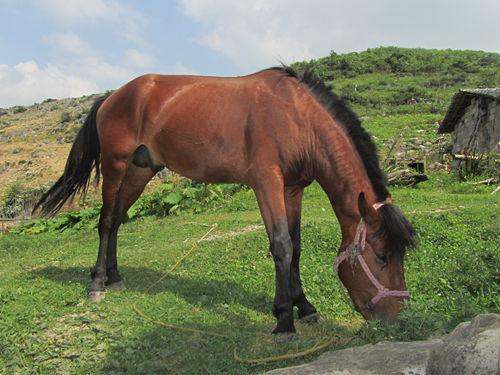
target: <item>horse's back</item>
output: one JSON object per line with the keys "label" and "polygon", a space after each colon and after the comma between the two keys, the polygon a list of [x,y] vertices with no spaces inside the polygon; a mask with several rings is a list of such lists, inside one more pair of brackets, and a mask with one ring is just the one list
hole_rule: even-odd
{"label": "horse's back", "polygon": [[275,73],[263,73],[242,77],[179,76],[150,74],[139,77],[119,89],[105,102],[103,118],[113,119],[102,125],[102,136],[114,139],[111,143],[117,144],[117,138],[123,138],[123,143],[133,148],[143,144],[147,146],[156,161],[185,176],[202,181],[213,182],[249,182],[249,173],[262,162],[271,163],[279,159],[279,151],[276,147],[277,137],[290,135],[286,128],[289,121],[288,104],[272,91]]}

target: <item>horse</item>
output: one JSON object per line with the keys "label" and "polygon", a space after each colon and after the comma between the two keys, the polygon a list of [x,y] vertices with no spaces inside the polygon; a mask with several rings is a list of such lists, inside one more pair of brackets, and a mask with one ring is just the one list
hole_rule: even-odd
{"label": "horse", "polygon": [[299,319],[316,322],[319,316],[315,307],[307,299],[302,288],[299,265],[301,250],[301,206],[304,189],[316,180],[327,195],[340,224],[342,237],[335,265],[335,270],[359,313],[366,319],[395,320],[409,295],[406,289],[403,265],[405,251],[415,245],[415,230],[392,201],[384,174],[380,168],[375,144],[349,106],[309,70],[298,72],[290,67],[282,66],[266,69],[243,77],[221,77],[147,74],[134,79],[109,95],[96,100],[74,141],[62,175],[34,207],[44,215],[53,215],[76,193],[86,194],[94,168],[96,180],[102,173],[102,206],[98,225],[99,241],[97,261],[91,272],[89,299],[99,302],[106,289],[120,288],[122,284],[117,261],[117,232],[124,216],[156,173],[165,167],[179,174],[200,182],[246,184],[254,191],[266,230],[275,267],[275,295],[272,312],[278,322],[272,333],[291,334],[295,332],[293,309],[297,306]]}

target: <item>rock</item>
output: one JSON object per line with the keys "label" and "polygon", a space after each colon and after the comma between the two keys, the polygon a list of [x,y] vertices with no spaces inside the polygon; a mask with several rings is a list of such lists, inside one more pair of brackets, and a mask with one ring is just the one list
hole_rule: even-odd
{"label": "rock", "polygon": [[408,342],[381,342],[374,345],[368,345],[324,353],[317,359],[311,363],[298,366],[270,371],[266,375],[292,375],[296,374],[335,375],[463,375],[500,375],[500,315],[496,314],[477,315],[471,322],[462,323],[449,335],[424,341]]}
{"label": "rock", "polygon": [[387,174],[388,181],[390,185],[410,186],[414,186],[419,183],[428,180],[428,178],[425,174],[419,173],[412,169],[400,169],[394,170]]}
{"label": "rock", "polygon": [[288,368],[271,371],[266,374],[270,375],[303,375],[307,374],[324,375],[377,375],[400,374],[425,375],[428,360],[433,350],[440,347],[443,342],[439,339],[433,339],[435,340],[411,342],[381,342],[374,345],[368,345],[340,350],[326,353],[322,355],[315,361],[309,364]]}
{"label": "rock", "polygon": [[444,341],[443,346],[432,354],[429,364],[430,374],[451,375],[465,374],[484,375],[496,375],[500,374],[500,315],[496,314],[486,314],[477,316],[470,322],[465,322],[458,325],[455,329]]}

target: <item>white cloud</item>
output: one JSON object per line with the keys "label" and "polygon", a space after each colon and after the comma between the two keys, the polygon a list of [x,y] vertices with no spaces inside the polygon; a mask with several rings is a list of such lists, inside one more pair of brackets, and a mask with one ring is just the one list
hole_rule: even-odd
{"label": "white cloud", "polygon": [[99,92],[99,88],[96,83],[73,74],[64,72],[58,67],[50,64],[44,67],[39,67],[35,61],[25,61],[12,66],[4,64],[0,65],[0,104],[5,107],[16,105],[24,105],[39,101],[49,97],[54,98],[74,97]]}
{"label": "white cloud", "polygon": [[76,34],[69,32],[67,33],[54,33],[42,38],[54,51],[57,63],[49,63],[41,67],[37,62],[31,60],[12,65],[0,65],[0,106],[25,105],[42,100],[49,97],[54,98],[62,98],[70,96],[78,96],[101,92],[107,89],[119,87],[138,75],[133,69],[107,62],[100,57],[101,54],[91,48]]}
{"label": "white cloud", "polygon": [[154,58],[150,55],[144,52],[139,51],[134,49],[130,49],[125,51],[125,59],[128,65],[135,67],[142,68],[151,66],[154,60]]}
{"label": "white cloud", "polygon": [[111,23],[115,26],[115,32],[136,43],[142,43],[143,39],[142,35],[143,29],[148,23],[147,18],[138,10],[124,3],[113,0],[37,0],[33,2],[41,11],[49,14],[59,22],[67,26],[79,23],[85,23],[102,22]]}
{"label": "white cloud", "polygon": [[44,41],[49,44],[64,52],[67,52],[79,56],[87,56],[90,54],[90,50],[88,46],[81,40],[79,36],[71,32],[66,33],[53,33],[43,38]]}
{"label": "white cloud", "polygon": [[204,26],[204,32],[195,38],[199,43],[222,53],[234,61],[239,67],[254,69],[276,64],[280,57],[288,62],[325,56],[332,50],[338,52],[357,51],[382,45],[395,45],[411,47],[477,49],[500,51],[500,43],[492,36],[500,34],[500,24],[497,19],[500,9],[499,0],[480,0],[474,3],[467,0],[422,0],[415,2],[396,0],[308,0],[264,0],[244,1],[222,0],[181,0],[182,9],[186,15]]}

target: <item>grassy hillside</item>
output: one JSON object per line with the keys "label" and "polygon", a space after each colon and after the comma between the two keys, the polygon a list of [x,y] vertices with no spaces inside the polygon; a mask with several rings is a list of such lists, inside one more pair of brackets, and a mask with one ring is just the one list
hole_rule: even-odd
{"label": "grassy hillside", "polygon": [[[392,188],[393,197],[415,226],[420,238],[419,248],[407,255],[405,273],[412,298],[398,325],[389,327],[364,322],[345,301],[331,269],[340,240],[340,231],[327,198],[316,183],[307,189],[304,202],[302,271],[305,291],[324,318],[320,324],[309,326],[297,322],[298,338],[287,345],[277,344],[269,333],[275,324],[271,311],[274,289],[274,265],[268,254],[268,244],[253,192],[238,187],[208,188],[204,185],[172,181],[139,202],[128,212],[132,220],[123,225],[119,237],[119,263],[128,289],[124,292],[109,292],[102,304],[91,304],[86,299],[90,268],[95,261],[98,238],[95,226],[98,206],[45,221],[37,221],[15,232],[0,235],[0,373],[91,373],[254,374],[269,369],[305,362],[317,355],[257,367],[235,362],[233,351],[246,358],[271,356],[309,348],[325,338],[339,338],[333,349],[378,341],[419,339],[451,330],[454,326],[480,312],[500,312],[499,194],[491,195],[492,187],[457,181],[452,174],[431,172],[430,180],[411,188]],[[500,55],[471,51],[440,51],[413,49],[381,48],[359,53],[331,56],[307,63],[349,101],[374,136],[383,158],[395,138],[400,138],[401,149],[425,157],[430,147],[443,145],[436,135],[436,122],[442,118],[452,94],[462,87],[500,86]],[[16,183],[33,187],[53,181],[61,173],[71,140],[94,97],[84,97],[0,110],[0,191]],[[175,271],[150,288],[214,223],[219,226]],[[134,304],[156,321],[184,328],[220,333],[219,337],[168,328],[144,319],[133,310]]]}
{"label": "grassy hillside", "polygon": [[[430,147],[436,140],[436,122],[442,119],[451,97],[460,88],[467,88],[500,86],[500,54],[474,51],[432,50],[389,47],[371,49],[364,52],[339,55],[335,53],[315,61],[296,63],[297,67],[311,65],[316,73],[331,85],[334,90],[349,101],[379,145],[382,155],[387,151],[387,143],[403,134],[403,147],[415,148],[415,138]],[[0,110],[0,198],[13,183],[34,187],[51,183],[60,175],[72,140],[81,122],[96,96],[58,100],[47,99],[43,103],[27,107],[15,107]]]}
{"label": "grassy hillside", "polygon": [[[417,138],[425,142],[436,141],[437,122],[442,120],[452,97],[459,89],[472,88],[500,87],[500,54],[477,51],[437,50],[390,47],[380,47],[357,53],[339,54],[332,52],[329,56],[308,62],[299,62],[294,65],[299,68],[308,66],[321,78],[330,85],[333,90],[348,101],[353,109],[363,119],[363,124],[373,135],[379,146],[387,146],[387,141],[392,141],[402,133],[407,146],[412,139]],[[385,154],[387,147],[380,147],[380,153]]]}
{"label": "grassy hillside", "polygon": [[[267,357],[309,348],[325,338],[337,337],[339,343],[331,348],[358,345],[381,340],[411,340],[450,330],[457,324],[480,312],[500,312],[500,258],[498,250],[499,196],[490,194],[491,187],[455,182],[449,177],[439,175],[415,188],[393,189],[394,198],[415,225],[420,237],[419,249],[408,254],[406,262],[406,279],[412,298],[410,306],[402,316],[400,325],[388,328],[366,323],[344,301],[332,270],[335,253],[340,241],[340,230],[325,195],[316,184],[307,189],[304,203],[302,273],[306,293],[322,315],[323,323],[311,326],[297,323],[298,338],[287,345],[275,343],[270,333],[275,323],[271,311],[274,289],[274,265],[268,254],[268,243],[252,191],[240,191],[222,208],[196,215],[142,218],[123,225],[119,237],[119,262],[128,290],[124,292],[109,292],[101,304],[87,303],[86,292],[89,281],[89,268],[95,261],[98,240],[97,231],[91,228],[33,235],[0,234],[0,373],[88,373],[251,374],[274,368],[305,362],[318,355],[261,366],[242,365],[233,359],[233,351],[245,358]],[[176,269],[150,290],[147,289],[179,260],[214,222],[220,225],[214,234]],[[218,337],[166,328],[141,318],[132,309],[134,304],[155,320],[185,328],[219,333],[227,337]]]}
{"label": "grassy hillside", "polygon": [[0,194],[5,193],[9,186],[17,183],[25,186],[34,187],[51,183],[59,177],[64,167],[67,155],[72,142],[85,116],[97,95],[59,100],[48,99],[41,103],[26,107],[18,106],[6,109],[0,109]]}

